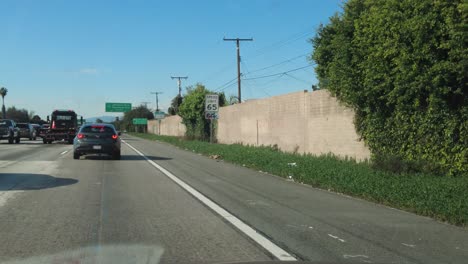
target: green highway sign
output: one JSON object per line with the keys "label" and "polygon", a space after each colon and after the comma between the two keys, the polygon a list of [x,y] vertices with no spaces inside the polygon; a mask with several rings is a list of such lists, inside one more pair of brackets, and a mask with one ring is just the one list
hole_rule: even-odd
{"label": "green highway sign", "polygon": [[132,120],[134,125],[147,125],[147,120],[149,119],[145,118],[133,118],[133,120]]}
{"label": "green highway sign", "polygon": [[164,119],[165,117],[165,113],[160,111],[156,111],[158,112],[154,112],[154,118],[157,119]]}
{"label": "green highway sign", "polygon": [[131,103],[106,103],[105,106],[106,112],[126,112],[131,111],[132,107]]}

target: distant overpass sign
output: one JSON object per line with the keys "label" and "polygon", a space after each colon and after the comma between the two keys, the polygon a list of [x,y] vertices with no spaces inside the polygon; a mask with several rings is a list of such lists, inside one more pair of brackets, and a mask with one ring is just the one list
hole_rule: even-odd
{"label": "distant overpass sign", "polygon": [[126,112],[131,111],[132,107],[131,103],[114,103],[106,102],[105,106],[106,112]]}

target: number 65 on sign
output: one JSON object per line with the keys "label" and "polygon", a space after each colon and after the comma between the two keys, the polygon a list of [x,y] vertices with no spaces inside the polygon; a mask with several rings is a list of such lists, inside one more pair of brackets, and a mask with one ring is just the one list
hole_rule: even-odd
{"label": "number 65 on sign", "polygon": [[216,94],[209,94],[205,96],[205,112],[218,112],[219,106],[219,96]]}

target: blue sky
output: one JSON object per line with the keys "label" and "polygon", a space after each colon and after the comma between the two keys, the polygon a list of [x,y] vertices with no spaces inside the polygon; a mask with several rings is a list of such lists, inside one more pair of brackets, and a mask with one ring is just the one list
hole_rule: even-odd
{"label": "blue sky", "polygon": [[[189,76],[188,80],[183,81],[183,87],[201,82],[211,90],[222,90],[228,95],[237,95],[237,82],[222,86],[237,76],[235,42],[225,42],[222,38],[254,38],[253,42],[241,42],[242,70],[245,79],[283,72],[311,64],[306,57],[313,51],[308,39],[313,37],[320,23],[326,23],[331,15],[340,11],[342,0],[301,0],[173,1],[82,1],[37,1],[13,0],[0,2],[0,85],[10,90],[5,99],[6,105],[33,110],[43,118],[54,109],[73,109],[85,117],[117,114],[104,113],[105,102],[129,102],[136,106],[147,101],[150,108],[155,108],[155,97],[149,92],[160,91],[160,108],[167,110],[171,99],[178,93],[177,84],[170,76]],[[307,89],[317,82],[312,66],[284,75],[242,82],[242,100],[267,97]]]}

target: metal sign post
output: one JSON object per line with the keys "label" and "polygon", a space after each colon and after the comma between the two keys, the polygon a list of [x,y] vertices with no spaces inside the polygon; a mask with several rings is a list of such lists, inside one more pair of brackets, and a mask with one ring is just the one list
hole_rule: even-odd
{"label": "metal sign post", "polygon": [[210,119],[210,143],[213,143],[213,119]]}

